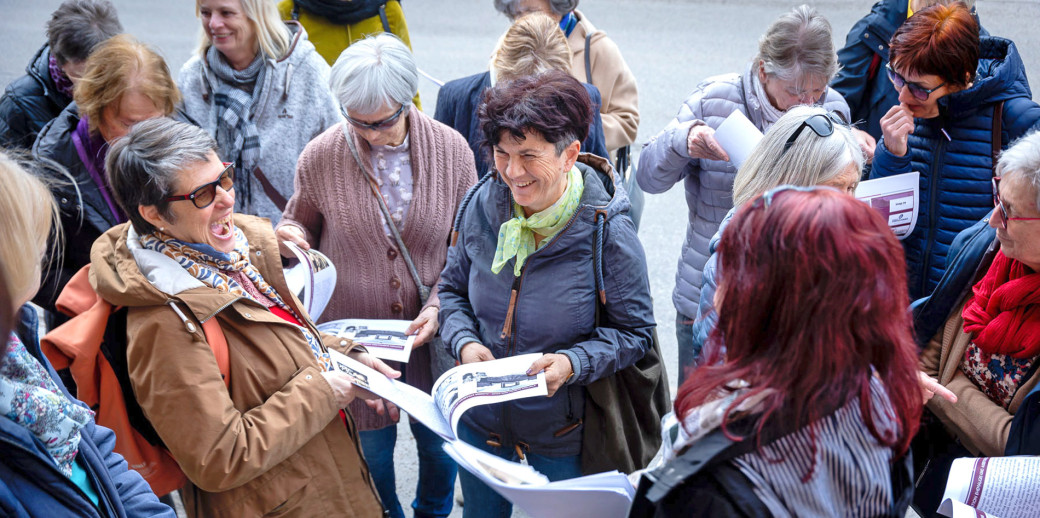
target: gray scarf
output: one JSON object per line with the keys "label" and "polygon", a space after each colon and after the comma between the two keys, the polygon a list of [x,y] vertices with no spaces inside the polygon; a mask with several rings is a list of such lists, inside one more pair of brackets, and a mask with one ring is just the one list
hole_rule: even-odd
{"label": "gray scarf", "polygon": [[214,95],[214,102],[218,112],[218,122],[216,130],[216,138],[221,158],[226,161],[235,163],[241,173],[240,177],[241,181],[236,181],[236,187],[244,188],[245,201],[250,203],[249,181],[250,173],[259,163],[261,147],[258,130],[252,116],[256,110],[266,71],[264,54],[259,52],[247,68],[239,71],[231,67],[223,56],[214,46],[210,46],[205,54],[207,64],[218,80],[219,85]]}

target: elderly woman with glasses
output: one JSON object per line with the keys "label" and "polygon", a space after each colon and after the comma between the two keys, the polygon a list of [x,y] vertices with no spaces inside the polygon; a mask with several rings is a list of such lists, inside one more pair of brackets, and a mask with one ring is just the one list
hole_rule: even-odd
{"label": "elderly woman with glasses", "polygon": [[940,3],[915,13],[893,34],[886,73],[899,93],[899,102],[881,118],[882,139],[876,152],[871,179],[915,171],[920,173],[920,212],[914,232],[903,241],[908,264],[910,297],[928,296],[942,276],[953,237],[991,210],[989,186],[999,151],[1040,123],[1040,107],[1031,100],[1024,66],[1013,41],[981,35],[979,25],[971,10],[962,2]]}
{"label": "elderly woman with glasses", "polygon": [[[409,332],[417,335],[409,361],[400,365],[406,382],[429,393],[436,377],[431,369],[432,347],[424,347],[437,335],[440,300],[435,289],[425,297],[425,287],[434,287],[444,265],[454,216],[468,189],[476,182],[474,156],[460,134],[419,111],[411,102],[418,88],[418,73],[412,54],[404,43],[392,35],[383,34],[356,42],[341,54],[332,70],[332,88],[345,111],[346,121],[325,131],[306,147],[298,163],[294,194],[276,231],[280,238],[303,247],[321,249],[337,267],[338,279],[334,295],[322,317],[323,321],[350,318],[412,320]],[[419,476],[415,500],[411,504],[416,516],[445,517],[451,512],[457,466],[442,449],[440,437],[414,419],[410,424],[419,454]],[[360,403],[350,407],[358,423],[362,445],[382,501],[393,517],[404,517],[396,492],[394,452],[398,428],[393,420],[376,414]]]}
{"label": "elderly woman with glasses", "polygon": [[679,345],[680,382],[684,375],[684,368],[693,363],[692,328],[701,296],[702,271],[709,256],[709,243],[727,212],[734,206],[731,194],[736,169],[713,136],[715,130],[732,112],[741,112],[763,133],[792,107],[802,104],[821,105],[827,110],[836,111],[848,120],[848,108],[841,96],[826,85],[838,70],[830,23],[813,8],[803,5],[784,14],[771,24],[759,41],[759,52],[743,72],[712,77],[699,84],[667,127],[649,141],[640,155],[636,178],[643,191],[654,194],[665,192],[679,182],[684,185],[689,212],[687,232],[679,260],[672,300],[676,310],[676,334]]}
{"label": "elderly woman with glasses", "polygon": [[951,261],[935,291],[928,298],[915,303],[915,329],[918,341],[926,344],[921,361],[923,371],[958,396],[956,404],[936,397],[927,406],[937,419],[925,419],[930,425],[928,435],[915,443],[915,456],[931,460],[918,500],[923,508],[935,509],[945,483],[949,459],[960,456],[1040,455],[1040,417],[1035,410],[1040,378],[1036,367],[1040,364],[1040,133],[1034,132],[1016,142],[1000,155],[995,177],[991,182],[993,207],[989,216],[961,233],[951,248]]}
{"label": "elderly woman with glasses", "polygon": [[[381,516],[382,511],[359,447],[352,416],[341,411],[357,397],[374,398],[352,385],[350,377],[331,369],[329,347],[348,354],[394,378],[399,374],[345,340],[321,334],[285,283],[276,237],[266,219],[234,213],[236,169],[218,158],[215,141],[200,128],[165,118],[136,124],[127,136],[113,143],[106,165],[115,196],[131,221],[107,231],[92,247],[91,278],[99,295],[114,305],[126,307],[126,364],[133,391],[144,414],[190,481],[182,490],[188,516],[231,517],[279,514],[298,516]],[[214,352],[225,342],[226,358],[219,362]],[[369,402],[383,410],[381,399]]]}
{"label": "elderly woman with glasses", "polygon": [[[837,114],[818,107],[796,106],[786,113],[771,127],[737,173],[734,183],[733,199],[737,206],[780,185],[809,186],[828,186],[852,196],[859,182],[865,158],[851,129]],[[718,231],[709,243],[710,256],[705,266],[701,286],[701,296],[693,329],[693,353],[695,361],[701,359],[703,347],[717,321],[714,299],[720,276],[716,251],[724,231],[737,209],[733,207],[724,218]]]}

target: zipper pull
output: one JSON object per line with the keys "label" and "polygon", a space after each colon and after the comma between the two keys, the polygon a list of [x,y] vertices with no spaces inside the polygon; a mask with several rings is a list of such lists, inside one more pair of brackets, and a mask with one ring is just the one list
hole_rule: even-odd
{"label": "zipper pull", "polygon": [[511,337],[516,303],[518,295],[519,283],[520,278],[516,277],[514,280],[506,315],[500,337],[501,339],[505,339]]}
{"label": "zipper pull", "polygon": [[941,128],[940,130],[943,135],[944,135],[948,142],[952,142],[952,139],[945,129],[946,128]]}

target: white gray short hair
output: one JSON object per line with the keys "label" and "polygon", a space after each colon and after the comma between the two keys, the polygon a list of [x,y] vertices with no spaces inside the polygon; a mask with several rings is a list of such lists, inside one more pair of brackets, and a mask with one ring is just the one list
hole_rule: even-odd
{"label": "white gray short hair", "polygon": [[759,51],[754,63],[762,62],[766,74],[782,80],[794,80],[811,77],[824,79],[827,84],[837,74],[839,67],[836,50],[833,43],[831,26],[827,19],[810,6],[801,5],[784,14],[774,21],[759,40]]}
{"label": "white gray short hair", "polygon": [[[563,16],[577,8],[579,0],[549,0],[548,3],[553,13],[559,16]],[[517,0],[494,0],[494,5],[497,10],[511,19],[516,18],[519,13],[516,12],[516,6]]]}
{"label": "white gray short hair", "polygon": [[345,110],[369,114],[394,105],[410,106],[418,88],[418,71],[411,51],[401,40],[392,34],[382,33],[355,42],[342,52],[331,69],[330,88]]}
{"label": "white gray short hair", "polygon": [[1040,131],[1033,131],[1017,140],[1008,148],[1000,154],[996,169],[996,175],[1004,177],[1019,175],[1030,185],[1034,188],[1036,199],[1035,209],[1040,211]]}
{"label": "white gray short hair", "polygon": [[733,195],[734,206],[738,206],[760,194],[781,185],[812,186],[819,185],[839,176],[852,164],[861,171],[864,164],[864,156],[850,128],[844,125],[834,124],[834,131],[829,137],[821,137],[809,128],[804,129],[785,153],[786,142],[802,123],[811,116],[828,113],[824,108],[804,105],[791,108],[769,129],[738,171],[734,180]]}

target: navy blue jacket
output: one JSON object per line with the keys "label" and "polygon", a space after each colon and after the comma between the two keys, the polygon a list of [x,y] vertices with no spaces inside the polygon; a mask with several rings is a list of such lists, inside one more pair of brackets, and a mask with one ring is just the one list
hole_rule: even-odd
{"label": "navy blue jacket", "polygon": [[39,50],[26,68],[26,74],[10,83],[6,88],[3,96],[0,100],[0,147],[30,149],[41,129],[71,102],[72,98],[58,91],[50,75],[49,68],[50,47],[45,43]]}
{"label": "navy blue jacket", "polygon": [[[882,136],[880,120],[892,106],[899,104],[897,92],[888,78],[885,67],[889,62],[889,43],[894,33],[907,18],[908,1],[904,0],[880,0],[872,8],[870,13],[858,21],[848,33],[845,46],[838,52],[838,60],[842,67],[829,85],[844,97],[849,106],[853,122],[865,121],[860,128],[879,140]],[[980,34],[988,37],[988,32],[980,26]]]}
{"label": "navy blue jacket", "polygon": [[[41,442],[29,431],[5,417],[0,419],[0,516],[24,518],[33,517],[107,517],[111,518],[160,516],[171,518],[177,517],[173,510],[159,501],[143,478],[135,471],[129,470],[124,459],[113,451],[115,436],[113,432],[92,422],[82,429],[77,459],[87,472],[99,497],[100,509],[94,505],[79,488],[61,473]],[[48,371],[58,386],[64,388],[53,368],[41,352],[36,331],[38,325],[34,310],[26,305],[21,311],[22,322],[20,335],[26,348]]]}
{"label": "navy blue jacket", "polygon": [[[477,184],[472,200],[461,209],[461,228],[457,244],[450,248],[439,284],[441,335],[454,357],[462,345],[474,341],[484,344],[496,358],[532,353],[561,353],[570,357],[575,375],[552,397],[536,397],[471,408],[461,419],[480,434],[499,433],[503,448],[510,452],[518,440],[529,444],[531,453],[558,457],[580,455],[586,385],[635,364],[650,348],[655,325],[644,251],[627,212],[629,204],[625,190],[611,179],[612,171],[605,159],[582,154],[579,159],[597,164],[595,169],[579,161],[578,166],[584,175],[584,190],[579,207],[562,232],[526,259],[520,277],[515,277],[513,260],[496,275],[491,272],[500,225],[512,217],[513,200],[509,188],[497,177]],[[512,289],[517,291],[511,334],[502,335]],[[601,285],[607,297],[597,325],[597,285]],[[601,255],[595,253],[597,232],[602,238]],[[600,261],[602,284],[596,282],[596,261]]]}
{"label": "navy blue jacket", "polygon": [[[488,162],[486,152],[480,148],[485,139],[478,120],[478,109],[482,101],[484,92],[491,87],[490,72],[485,72],[447,82],[439,90],[434,118],[461,133],[473,151],[478,177],[492,169],[493,164]],[[580,151],[603,157],[608,157],[603,131],[602,119],[599,110],[602,103],[599,89],[590,84],[582,83],[590,97],[594,114],[594,119],[587,137],[582,143]]]}
{"label": "navy blue jacket", "polygon": [[1033,102],[1021,58],[1011,40],[994,37],[983,37],[980,46],[980,59],[974,84],[970,88],[939,98],[940,115],[931,119],[915,119],[915,128],[908,141],[909,153],[899,158],[887,150],[882,139],[877,148],[870,177],[875,178],[916,171],[920,173],[920,210],[915,231],[903,241],[908,267],[908,277],[911,300],[931,293],[943,273],[947,252],[956,235],[987,215],[993,208],[991,180],[993,173],[992,142],[993,115],[998,102],[1004,100],[1000,148],[1006,149],[1010,143],[1040,124],[1040,106]]}

